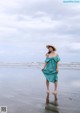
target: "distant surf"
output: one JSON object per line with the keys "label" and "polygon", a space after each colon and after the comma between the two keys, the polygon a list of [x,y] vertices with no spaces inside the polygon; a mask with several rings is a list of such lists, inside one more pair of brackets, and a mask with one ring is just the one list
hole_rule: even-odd
{"label": "distant surf", "polygon": [[[44,63],[42,62],[20,62],[10,63],[12,62],[8,63],[10,62],[4,63],[6,62],[0,62],[0,67],[18,67],[16,68],[20,67],[24,68],[29,67],[34,67],[41,68],[42,67]],[[66,63],[59,63],[59,68],[64,69],[75,69],[80,70],[80,62],[72,62],[68,63],[64,62]]]}

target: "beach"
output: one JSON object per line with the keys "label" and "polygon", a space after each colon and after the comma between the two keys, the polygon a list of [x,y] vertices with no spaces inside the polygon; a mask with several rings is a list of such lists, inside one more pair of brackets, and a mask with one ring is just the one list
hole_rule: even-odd
{"label": "beach", "polygon": [[41,70],[41,66],[30,66],[32,65],[24,66],[11,66],[5,65],[7,66],[0,66],[0,106],[7,106],[7,113],[33,113],[54,113],[80,113],[80,70],[68,69],[64,69],[60,68],[59,70],[58,79],[58,89],[57,100],[55,100],[55,95],[52,95],[53,89],[53,83],[50,83],[50,95],[47,95],[46,92],[45,78]]}

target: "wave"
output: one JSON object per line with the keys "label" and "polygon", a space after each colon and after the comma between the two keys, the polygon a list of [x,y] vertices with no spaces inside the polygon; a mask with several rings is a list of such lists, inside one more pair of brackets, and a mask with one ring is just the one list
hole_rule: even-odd
{"label": "wave", "polygon": [[[0,67],[36,67],[40,68],[45,64],[42,62],[33,62],[27,63],[29,62],[25,63],[27,62],[23,62],[9,63],[10,62],[6,63],[2,62],[0,63]],[[59,68],[64,69],[80,69],[80,62],[73,62],[69,63],[59,63]]]}

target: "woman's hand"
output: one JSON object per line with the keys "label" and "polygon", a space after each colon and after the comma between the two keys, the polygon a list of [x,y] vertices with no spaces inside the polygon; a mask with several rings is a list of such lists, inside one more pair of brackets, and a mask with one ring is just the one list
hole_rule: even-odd
{"label": "woman's hand", "polygon": [[47,62],[45,62],[43,67],[42,70],[44,70],[47,64]]}
{"label": "woman's hand", "polygon": [[44,67],[41,69],[44,70],[46,68]]}

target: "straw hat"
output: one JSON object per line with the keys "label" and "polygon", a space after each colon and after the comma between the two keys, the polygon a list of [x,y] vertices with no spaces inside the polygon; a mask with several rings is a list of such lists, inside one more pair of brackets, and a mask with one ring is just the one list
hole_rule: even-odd
{"label": "straw hat", "polygon": [[57,50],[56,49],[53,45],[46,45],[47,49],[50,47],[54,48],[53,49],[53,50]]}

